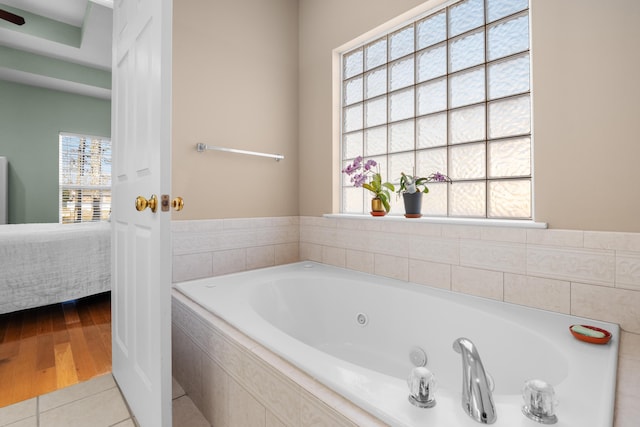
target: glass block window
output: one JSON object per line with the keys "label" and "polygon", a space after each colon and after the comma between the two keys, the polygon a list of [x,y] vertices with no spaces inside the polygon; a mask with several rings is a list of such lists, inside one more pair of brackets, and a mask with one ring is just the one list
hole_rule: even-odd
{"label": "glass block window", "polygon": [[[434,216],[528,219],[532,216],[530,50],[528,0],[463,0],[422,15],[400,28],[343,54],[342,58],[341,155],[342,169],[358,156],[377,161],[384,181],[398,184],[401,172],[423,176],[439,172],[449,175],[453,183],[429,183],[429,194],[423,197],[423,213]],[[371,195],[368,191],[352,186],[347,176],[342,174],[342,213],[365,213],[369,212]],[[391,213],[404,214],[402,199],[393,197]]]}
{"label": "glass block window", "polygon": [[60,223],[72,223],[109,220],[111,206],[111,140],[106,138],[60,133],[59,138],[59,213]]}

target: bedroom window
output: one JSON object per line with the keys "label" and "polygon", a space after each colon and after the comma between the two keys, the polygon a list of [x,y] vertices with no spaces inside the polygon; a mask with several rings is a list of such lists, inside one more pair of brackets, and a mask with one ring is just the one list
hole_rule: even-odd
{"label": "bedroom window", "polygon": [[59,133],[59,211],[60,223],[73,223],[103,221],[109,219],[111,204],[111,140],[106,138],[66,133]]}
{"label": "bedroom window", "polygon": [[[530,219],[532,200],[531,171],[531,128],[530,49],[528,0],[466,0],[450,3],[446,6],[415,18],[398,29],[344,53],[342,57],[341,169],[359,156],[377,161],[383,180],[397,184],[402,172],[426,177],[437,171],[452,177],[453,183],[430,183],[429,195],[423,198],[423,213],[433,216]],[[367,213],[370,200],[365,189],[352,187],[348,177],[342,174],[342,213]],[[403,214],[402,200],[393,199],[391,214]]]}

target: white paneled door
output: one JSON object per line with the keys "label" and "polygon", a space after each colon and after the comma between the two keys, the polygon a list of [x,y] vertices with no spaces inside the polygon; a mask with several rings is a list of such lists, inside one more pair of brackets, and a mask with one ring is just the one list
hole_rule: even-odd
{"label": "white paneled door", "polygon": [[[113,374],[141,427],[171,427],[171,314],[170,307],[171,261],[170,218],[168,203],[162,204],[162,195],[170,195],[171,171],[170,167],[171,75],[172,0],[114,0],[112,128],[113,151],[112,182],[113,187],[112,214],[112,339]],[[158,200],[155,207],[152,195]]]}

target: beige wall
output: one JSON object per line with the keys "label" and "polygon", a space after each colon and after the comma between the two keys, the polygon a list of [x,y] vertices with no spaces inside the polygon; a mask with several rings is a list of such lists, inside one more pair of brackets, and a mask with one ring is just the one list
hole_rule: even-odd
{"label": "beige wall", "polygon": [[[173,219],[201,219],[298,215],[298,145],[297,140],[298,80],[298,8],[296,0],[181,0],[174,2],[172,193],[185,199],[185,210],[174,214]],[[271,159],[217,152],[196,153],[196,142],[253,151],[285,154],[285,160],[278,162]]]}
{"label": "beige wall", "polygon": [[532,50],[534,105],[535,219],[548,222],[552,227],[591,230],[640,231],[640,167],[640,135],[638,131],[640,88],[640,52],[637,43],[640,38],[640,3],[636,0],[617,0],[610,2],[594,0],[563,0],[559,2],[532,0]]}
{"label": "beige wall", "polygon": [[[333,141],[336,125],[332,82],[333,50],[414,7],[426,4],[420,0],[241,0],[186,0],[174,3],[173,194],[184,196],[187,208],[173,219],[202,219],[299,215],[315,216],[337,211],[338,147]],[[535,220],[547,222],[551,228],[640,232],[640,193],[636,187],[640,179],[640,144],[635,122],[640,115],[640,80],[634,75],[640,67],[640,52],[634,44],[640,37],[640,1],[563,0],[559,2],[531,0],[535,213]],[[283,154],[288,158],[279,163],[266,159],[212,152],[197,154],[194,149],[195,142]],[[427,6],[440,4],[443,0],[429,0]]]}
{"label": "beige wall", "polygon": [[[640,40],[640,3],[635,0],[616,0],[612,2],[597,0],[565,0],[559,1],[531,0],[534,124],[535,220],[547,222],[553,228],[591,230],[640,231],[640,192],[637,188],[640,178],[640,137],[636,128],[640,112],[640,80],[636,77],[640,64],[640,51],[635,44]],[[333,118],[331,90],[332,50],[422,2],[414,0],[395,1],[377,0],[326,1],[300,0],[300,214],[315,216],[328,212],[336,205],[329,182],[337,176],[332,130]]]}

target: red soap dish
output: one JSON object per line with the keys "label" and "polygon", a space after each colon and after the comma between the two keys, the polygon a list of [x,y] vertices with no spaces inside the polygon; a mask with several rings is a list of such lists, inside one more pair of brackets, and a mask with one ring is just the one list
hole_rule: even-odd
{"label": "red soap dish", "polygon": [[575,338],[582,341],[595,344],[605,344],[609,342],[611,338],[611,333],[607,330],[588,325],[579,325],[585,328],[604,333],[606,336],[600,338],[588,336],[589,335],[584,335],[574,331],[572,327],[576,325],[571,325],[569,328],[570,331]]}

